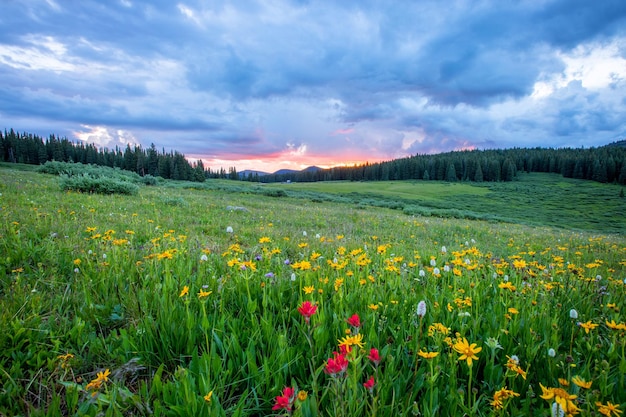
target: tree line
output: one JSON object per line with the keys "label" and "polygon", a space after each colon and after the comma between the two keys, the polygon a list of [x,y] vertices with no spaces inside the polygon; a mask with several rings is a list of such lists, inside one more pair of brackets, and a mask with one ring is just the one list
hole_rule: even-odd
{"label": "tree line", "polygon": [[618,183],[626,186],[626,141],[620,141],[602,147],[592,148],[563,148],[559,149],[547,148],[518,148],[499,150],[486,150],[456,151],[432,155],[417,155],[383,162],[325,169],[304,171],[276,175],[274,174],[252,177],[247,179],[265,182],[294,181],[303,182],[338,180],[360,181],[419,180],[493,182],[514,180],[519,172],[539,172],[560,174],[565,177],[590,180],[605,183]]}
{"label": "tree line", "polygon": [[159,152],[153,143],[149,148],[145,149],[138,145],[121,148],[117,146],[113,149],[101,148],[89,143],[71,141],[65,137],[61,138],[53,134],[45,139],[35,134],[15,132],[12,128],[8,132],[5,128],[4,133],[0,131],[0,161],[5,162],[31,164],[40,165],[48,161],[73,162],[118,168],[138,173],[142,176],[149,175],[166,179],[196,181],[202,182],[208,177],[216,177],[227,178],[232,177],[233,168],[229,173],[222,169],[216,172],[205,169],[203,162],[199,160],[191,164],[182,153],[175,151],[166,152],[164,149]]}
{"label": "tree line", "polygon": [[212,171],[204,166],[201,160],[191,163],[178,151],[158,151],[153,143],[145,150],[140,145],[110,148],[97,148],[94,144],[72,141],[52,135],[45,139],[37,135],[26,133],[20,134],[11,129],[0,133],[0,161],[13,163],[42,164],[48,161],[75,162],[120,168],[137,173],[142,176],[148,175],[177,180],[203,181],[207,178],[226,178],[236,180],[271,182],[295,181],[304,182],[342,180],[356,181],[419,180],[490,182],[511,181],[521,172],[540,172],[561,174],[565,177],[626,185],[626,139],[602,147],[586,148],[519,148],[496,150],[455,151],[432,155],[417,155],[383,162],[277,174],[239,176],[235,168]]}

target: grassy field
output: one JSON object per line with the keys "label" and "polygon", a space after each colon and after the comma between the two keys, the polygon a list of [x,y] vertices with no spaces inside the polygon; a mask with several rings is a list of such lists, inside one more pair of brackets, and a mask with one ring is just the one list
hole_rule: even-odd
{"label": "grassy field", "polygon": [[[505,184],[356,183],[260,185],[221,181],[198,184],[169,182],[154,187],[142,186],[136,196],[102,195],[61,191],[58,177],[0,168],[0,328],[0,415],[179,416],[439,416],[548,416],[560,409],[569,415],[617,415],[626,405],[626,326],[623,314],[626,298],[626,241],[618,187],[541,177]],[[453,218],[471,212],[490,221]],[[418,216],[415,206],[431,210],[434,216]],[[495,222],[499,216],[528,224]]]}
{"label": "grassy field", "polygon": [[566,178],[555,174],[521,173],[516,181],[496,183],[452,183],[424,181],[350,182],[334,182],[271,184],[265,186],[287,191],[296,197],[299,192],[341,196],[349,198],[356,204],[385,205],[420,214],[496,220],[542,226],[553,226],[573,230],[596,231],[603,233],[626,233],[626,198],[620,197],[621,186]]}

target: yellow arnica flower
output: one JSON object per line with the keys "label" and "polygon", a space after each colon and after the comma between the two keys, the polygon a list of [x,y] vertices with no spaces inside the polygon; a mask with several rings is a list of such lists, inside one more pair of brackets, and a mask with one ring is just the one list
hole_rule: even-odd
{"label": "yellow arnica flower", "polygon": [[107,369],[103,372],[99,372],[97,373],[97,377],[88,384],[85,388],[86,389],[88,390],[95,391],[99,390],[102,385],[103,381],[104,382],[110,381],[108,377],[110,373],[109,369]]}
{"label": "yellow arnica flower", "polygon": [[418,353],[419,356],[426,359],[431,359],[436,357],[439,353],[440,352],[425,352],[421,350]]}
{"label": "yellow arnica flower", "polygon": [[586,334],[587,334],[592,330],[599,326],[599,324],[595,324],[590,321],[583,323],[582,322],[578,324],[583,328],[584,328]]}
{"label": "yellow arnica flower", "polygon": [[188,286],[184,286],[182,290],[179,295],[179,297],[183,297],[189,293],[189,288]]}
{"label": "yellow arnica flower", "polygon": [[495,392],[493,396],[493,400],[490,404],[497,410],[503,409],[504,407],[503,401],[509,398],[516,396],[520,396],[520,394],[506,388],[506,385],[505,387]]}
{"label": "yellow arnica flower", "polygon": [[617,323],[613,320],[612,319],[609,323],[608,319],[606,322],[605,320],[606,325],[611,329],[616,330],[626,330],[626,324],[622,323]]}
{"label": "yellow arnica flower", "polygon": [[575,404],[571,400],[577,399],[577,396],[569,393],[562,388],[548,388],[539,383],[543,393],[540,397],[548,401],[554,400],[563,410],[569,414],[575,415],[579,411]]}
{"label": "yellow arnica flower", "polygon": [[213,291],[205,291],[202,289],[201,289],[198,294],[198,298],[208,297],[212,292]]}
{"label": "yellow arnica flower", "polygon": [[376,310],[377,310],[379,306],[376,304],[372,304],[368,305],[368,308],[375,311]]}
{"label": "yellow arnica flower", "polygon": [[352,346],[358,346],[363,349],[364,345],[362,341],[363,337],[362,333],[350,336],[346,336],[342,339],[338,340],[339,344],[340,347],[345,346],[349,351]]}
{"label": "yellow arnica flower", "polygon": [[458,360],[466,360],[469,367],[473,366],[472,365],[472,360],[478,360],[477,354],[483,349],[481,347],[477,347],[477,344],[475,343],[470,344],[466,338],[462,338],[453,345],[453,349],[461,355]]}
{"label": "yellow arnica flower", "polygon": [[307,286],[303,287],[303,290],[307,295],[313,293],[315,291],[315,287],[313,286]]}
{"label": "yellow arnica flower", "polygon": [[211,391],[204,396],[204,400],[209,403],[210,403],[212,399],[213,391]]}
{"label": "yellow arnica flower", "polygon": [[592,381],[587,381],[583,380],[580,376],[576,376],[572,378],[572,382],[581,388],[590,389],[591,385],[592,385]]}
{"label": "yellow arnica flower", "polygon": [[613,404],[609,402],[605,405],[600,402],[596,402],[596,406],[598,407],[598,412],[603,415],[609,417],[613,416],[618,417],[622,414],[622,410],[619,409],[619,404]]}
{"label": "yellow arnica flower", "polygon": [[306,391],[300,390],[302,391],[299,391],[297,396],[298,400],[303,401],[305,401],[307,399],[308,395],[307,391]]}

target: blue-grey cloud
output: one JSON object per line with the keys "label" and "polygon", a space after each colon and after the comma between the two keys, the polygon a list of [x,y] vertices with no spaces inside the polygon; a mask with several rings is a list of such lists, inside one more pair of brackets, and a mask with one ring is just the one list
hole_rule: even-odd
{"label": "blue-grey cloud", "polygon": [[324,1],[266,0],[218,2],[194,0],[168,1],[127,0],[64,2],[57,0],[37,0],[29,2],[0,2],[0,124],[6,127],[49,130],[59,133],[85,132],[88,126],[107,140],[125,142],[130,135],[143,144],[171,145],[186,154],[248,159],[255,154],[264,159],[296,158],[307,152],[313,155],[354,154],[374,161],[410,154],[476,147],[600,144],[619,138],[625,132],[626,88],[626,3],[620,0],[548,0],[532,2],[404,0],[387,4],[371,1]]}

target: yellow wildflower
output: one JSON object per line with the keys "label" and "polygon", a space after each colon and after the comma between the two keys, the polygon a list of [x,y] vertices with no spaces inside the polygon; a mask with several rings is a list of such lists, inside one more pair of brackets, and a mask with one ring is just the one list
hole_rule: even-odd
{"label": "yellow wildflower", "polygon": [[362,341],[363,337],[363,334],[359,333],[359,334],[348,336],[346,336],[342,339],[338,340],[339,344],[340,347],[345,346],[348,351],[349,351],[352,346],[358,346],[362,349],[364,345]]}
{"label": "yellow wildflower", "polygon": [[590,321],[588,321],[584,323],[579,323],[579,327],[580,326],[584,328],[586,334],[587,334],[592,330],[599,326],[599,324],[595,324]]}
{"label": "yellow wildflower", "polygon": [[179,297],[185,297],[183,296],[188,295],[189,291],[189,287],[188,286],[184,286],[181,292],[180,293]]}
{"label": "yellow wildflower", "polygon": [[583,380],[580,376],[576,376],[572,378],[572,382],[581,388],[590,389],[591,386],[593,381],[587,381]]}
{"label": "yellow wildflower", "polygon": [[435,352],[428,352],[422,351],[421,348],[419,352],[418,350],[418,355],[423,358],[427,359],[431,359],[436,357],[437,355],[438,357],[439,352],[433,351]]}
{"label": "yellow wildflower", "polygon": [[453,345],[453,349],[461,355],[458,360],[466,360],[469,367],[473,366],[472,365],[472,360],[478,360],[477,354],[483,349],[481,347],[477,347],[476,343],[469,344],[466,338],[462,338],[461,340],[457,340],[457,342]]}
{"label": "yellow wildflower", "polygon": [[308,295],[314,292],[315,291],[315,287],[313,286],[305,286],[303,289],[304,293]]}
{"label": "yellow wildflower", "polygon": [[211,391],[204,396],[204,400],[209,403],[213,400],[212,399],[213,391]]}
{"label": "yellow wildflower", "polygon": [[609,417],[613,416],[618,417],[622,414],[622,410],[619,409],[619,404],[613,404],[609,402],[605,405],[600,402],[596,402],[596,406],[598,407],[598,412],[603,415]]}

